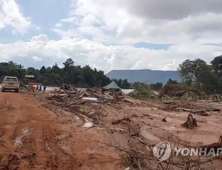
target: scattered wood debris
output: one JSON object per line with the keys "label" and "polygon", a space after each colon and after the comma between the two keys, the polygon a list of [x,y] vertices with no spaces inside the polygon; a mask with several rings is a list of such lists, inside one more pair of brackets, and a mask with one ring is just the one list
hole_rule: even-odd
{"label": "scattered wood debris", "polygon": [[54,111],[58,110],[58,108],[68,112],[73,113],[79,116],[84,122],[88,121],[92,121],[93,124],[102,124],[103,120],[103,119],[106,115],[103,110],[102,107],[103,104],[113,104],[117,103],[124,98],[123,94],[120,94],[120,92],[110,91],[103,92],[102,89],[96,88],[91,88],[83,90],[77,89],[73,87],[68,88],[63,87],[64,90],[56,90],[51,92],[46,98],[46,103],[43,105],[46,107],[51,107],[50,109]]}
{"label": "scattered wood debris", "polygon": [[15,170],[19,168],[20,161],[17,155],[11,154],[1,160],[0,169],[5,170]]}
{"label": "scattered wood debris", "polygon": [[[117,116],[118,109],[122,107],[119,101],[127,103],[132,107],[137,107],[140,100],[130,100],[133,98],[127,98],[123,95],[117,94],[114,92],[103,92],[97,88],[92,88],[84,90],[79,90],[72,87],[72,90],[64,90],[56,91],[47,97],[47,102],[57,106],[65,110],[75,114],[84,121],[83,126],[81,127],[91,128],[98,124],[109,133],[114,136],[119,134],[116,133],[124,134],[128,142],[128,148],[120,148],[120,145],[116,146],[111,146],[124,152],[124,165],[130,169],[172,169],[180,167],[181,169],[189,165],[194,162],[187,160],[183,160],[182,163],[174,162],[170,159],[167,166],[164,162],[162,165],[156,161],[153,155],[152,150],[153,145],[141,134],[141,127],[148,125],[150,129],[155,131],[160,126],[153,126],[157,123],[154,121],[150,121],[144,122],[145,119],[157,119],[152,117],[153,111],[160,106],[156,104],[155,109],[149,109],[151,113],[146,113],[147,111],[143,113],[137,115],[136,112],[132,114],[124,114],[124,116],[120,114]],[[159,101],[161,107],[161,103],[165,104],[166,108],[176,111],[180,111],[192,113],[188,115],[186,122],[181,125],[188,129],[192,129],[197,127],[197,121],[192,114],[203,116],[209,116],[212,111],[220,112],[220,109],[214,108],[208,108],[197,106],[193,103],[185,101],[176,101],[170,100],[172,101]],[[112,109],[115,113],[111,119],[111,122],[103,119],[106,115],[103,109],[105,106],[109,107],[113,107]],[[172,116],[168,115],[161,120],[164,122],[171,122]],[[148,107],[148,103],[144,103],[144,106]],[[114,116],[119,117],[113,120]],[[155,106],[150,104],[150,108]],[[136,119],[140,119],[138,122],[133,120],[138,120]],[[199,162],[197,163],[201,164],[204,162]],[[110,127],[110,124],[115,125]],[[219,145],[217,143],[216,147]],[[106,117],[109,118],[109,115]]]}
{"label": "scattered wood debris", "polygon": [[192,113],[196,115],[203,116],[210,116],[212,112],[219,112],[222,110],[218,108],[214,108],[208,105],[203,105],[197,106],[195,102],[178,100],[174,100],[176,101],[162,101],[163,105],[164,106],[159,107],[159,109],[169,111],[169,110],[183,112],[187,112]]}
{"label": "scattered wood debris", "polygon": [[210,113],[206,113],[206,110],[197,110],[191,109],[181,108],[177,108],[178,111],[190,112],[191,113],[202,116],[210,116]]}
{"label": "scattered wood debris", "polygon": [[[222,146],[222,134],[219,138],[219,141],[218,142],[207,145],[201,146],[202,149],[206,149],[206,154],[214,153],[217,154],[221,154],[221,151],[220,153],[217,151],[220,151]],[[205,152],[201,153],[201,154],[205,154],[203,153]]]}
{"label": "scattered wood debris", "polygon": [[118,124],[122,122],[131,122],[131,120],[127,117],[125,117],[123,118],[112,122],[112,125],[114,125]]}

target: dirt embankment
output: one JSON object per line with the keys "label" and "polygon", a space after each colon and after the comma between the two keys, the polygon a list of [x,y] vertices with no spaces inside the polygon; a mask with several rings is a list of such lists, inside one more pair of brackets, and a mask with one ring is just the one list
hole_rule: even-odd
{"label": "dirt embankment", "polygon": [[109,134],[104,132],[102,134],[103,129],[96,128],[92,130],[79,126],[79,120],[71,117],[61,117],[58,115],[41,106],[43,105],[36,101],[30,96],[26,94],[6,93],[0,93],[0,170],[28,170],[32,169],[37,170],[77,170],[79,169],[84,170],[121,169],[119,155],[111,148],[106,148],[95,140],[100,138],[100,141],[106,142],[107,140],[111,140]]}

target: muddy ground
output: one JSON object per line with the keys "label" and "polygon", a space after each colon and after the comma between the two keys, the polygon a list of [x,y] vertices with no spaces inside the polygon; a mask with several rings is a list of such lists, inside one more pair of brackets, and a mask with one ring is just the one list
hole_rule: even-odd
{"label": "muddy ground", "polygon": [[26,94],[19,94],[7,92],[8,93],[0,93],[0,156],[1,162],[0,169],[11,170],[19,169],[24,170],[35,169],[44,170],[52,170],[61,169],[65,170],[78,169],[88,170],[89,169],[120,169],[119,161],[119,157],[112,148],[107,148],[95,141],[95,138],[105,142],[105,139],[111,138],[106,134],[102,134],[102,129],[86,129],[76,126],[76,122],[69,122],[69,120],[58,116],[54,113],[43,107],[42,104],[32,99],[32,97]]}
{"label": "muddy ground", "polygon": [[[122,152],[115,148],[107,145],[126,147],[129,137],[126,126],[120,123],[112,123],[118,120],[127,117],[138,125],[140,133],[147,141],[151,145],[155,144],[163,140],[167,140],[170,133],[183,141],[187,141],[194,145],[205,145],[217,143],[222,132],[222,119],[221,112],[208,111],[209,116],[202,116],[194,114],[194,116],[197,121],[198,127],[194,129],[186,129],[180,125],[185,122],[189,112],[178,111],[159,109],[163,106],[161,102],[144,102],[132,100],[129,102],[119,102],[111,104],[93,104],[98,106],[90,107],[89,112],[94,112],[95,107],[100,107],[105,116],[99,124],[95,124],[90,128],[83,127],[84,122],[79,116],[69,112],[60,110],[59,108],[51,106],[53,109],[46,108],[44,102],[39,102],[35,96],[23,93],[18,94],[11,92],[1,93],[0,92],[0,170],[23,170],[36,169],[55,170],[79,170],[123,170],[128,167],[122,164]],[[205,101],[198,101],[193,105],[200,107],[212,107],[222,109],[222,104]],[[221,169],[221,160],[215,160],[203,166],[207,169]]]}

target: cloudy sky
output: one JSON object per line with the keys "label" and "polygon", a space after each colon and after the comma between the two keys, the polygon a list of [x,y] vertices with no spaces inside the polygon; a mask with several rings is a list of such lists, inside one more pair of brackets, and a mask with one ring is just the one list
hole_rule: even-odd
{"label": "cloudy sky", "polygon": [[113,69],[146,69],[175,70],[180,63],[187,59],[201,58],[208,62],[212,60],[215,56],[222,54],[222,0],[197,0],[193,1],[189,0],[0,0],[0,61],[7,61],[12,60],[26,66],[33,66],[38,68],[44,65],[48,66],[58,62],[59,66],[67,58],[72,57],[75,63],[82,66],[88,64],[106,72]]}

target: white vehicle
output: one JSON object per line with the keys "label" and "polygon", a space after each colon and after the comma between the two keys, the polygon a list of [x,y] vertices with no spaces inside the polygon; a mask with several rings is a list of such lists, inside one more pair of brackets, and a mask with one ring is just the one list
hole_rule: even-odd
{"label": "white vehicle", "polygon": [[7,90],[16,90],[14,91],[18,93],[19,92],[20,84],[17,77],[10,76],[6,76],[3,81],[2,84],[2,92],[5,92]]}

